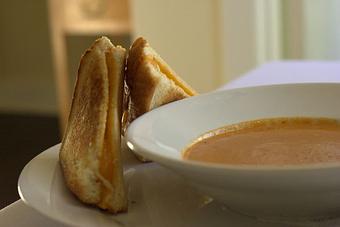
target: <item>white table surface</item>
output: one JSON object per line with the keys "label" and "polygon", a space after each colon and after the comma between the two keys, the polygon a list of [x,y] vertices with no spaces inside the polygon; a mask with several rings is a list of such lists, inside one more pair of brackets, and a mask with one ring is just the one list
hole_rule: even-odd
{"label": "white table surface", "polygon": [[[254,70],[244,75],[220,88],[221,89],[227,89],[241,87],[253,86],[269,84],[298,83],[311,82],[329,82],[340,83],[340,62],[314,62],[306,61],[304,62],[290,61],[284,62],[273,62],[265,64]],[[47,226],[51,227],[60,226],[65,226],[48,218],[38,213],[38,212],[24,204],[23,200],[19,200],[0,210],[0,226],[33,227],[40,227]]]}
{"label": "white table surface", "polygon": [[232,88],[253,86],[273,84],[300,83],[312,83],[321,82],[340,83],[340,61],[327,62],[313,61],[278,61],[265,64],[250,72],[228,83],[219,89],[227,89]]}

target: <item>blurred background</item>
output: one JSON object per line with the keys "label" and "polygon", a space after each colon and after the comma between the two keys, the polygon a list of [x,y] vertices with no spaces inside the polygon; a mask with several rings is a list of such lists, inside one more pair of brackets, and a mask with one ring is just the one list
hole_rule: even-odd
{"label": "blurred background", "polygon": [[286,60],[338,60],[340,56],[340,28],[338,24],[339,20],[340,0],[252,0],[174,0],[170,1],[162,0],[46,0],[27,1],[14,0],[0,2],[0,171],[2,186],[6,181],[6,186],[0,188],[0,208],[18,199],[16,184],[20,171],[29,160],[48,147],[60,142],[61,135],[67,119],[69,105],[80,58],[85,49],[99,36],[106,35],[110,37],[113,43],[128,47],[137,36],[144,36],[156,50],[180,76],[201,93],[213,90],[266,62]]}

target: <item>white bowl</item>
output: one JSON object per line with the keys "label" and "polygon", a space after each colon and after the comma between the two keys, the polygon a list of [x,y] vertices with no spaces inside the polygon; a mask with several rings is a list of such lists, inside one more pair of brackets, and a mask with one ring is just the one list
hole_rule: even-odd
{"label": "white bowl", "polygon": [[263,217],[314,218],[335,216],[340,214],[340,162],[331,164],[296,165],[280,167],[276,166],[255,166],[221,165],[183,160],[181,154],[182,149],[197,137],[207,131],[222,126],[243,121],[265,118],[297,116],[340,118],[340,84],[291,84],[254,87],[229,90],[202,95],[175,102],[156,109],[142,116],[133,122],[128,129],[127,136],[127,144],[132,150],[173,170],[183,176],[199,190],[212,197],[223,202],[233,209],[246,214]]}

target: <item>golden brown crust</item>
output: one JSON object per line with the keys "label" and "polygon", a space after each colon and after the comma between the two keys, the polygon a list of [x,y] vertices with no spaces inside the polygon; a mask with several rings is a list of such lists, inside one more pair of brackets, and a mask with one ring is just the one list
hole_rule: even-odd
{"label": "golden brown crust", "polygon": [[[126,82],[129,89],[129,105],[126,105],[128,116],[124,118],[124,128],[126,128],[128,124],[138,117],[147,112],[162,105],[197,94],[194,90],[181,79],[149,45],[146,40],[142,38],[138,38],[133,44],[129,51],[129,54],[127,59]],[[144,162],[148,160],[137,155],[138,159]]]}
{"label": "golden brown crust", "polygon": [[[97,44],[97,41],[83,56],[80,63],[72,104],[67,127],[62,143],[60,154],[60,160],[66,182],[70,190],[74,193],[83,201],[95,204],[99,200],[94,196],[86,197],[86,186],[80,180],[83,169],[88,169],[93,172],[94,165],[88,162],[86,157],[88,156],[90,146],[95,150],[101,150],[103,145],[101,141],[103,142],[106,119],[108,100],[108,83],[102,75],[106,73],[103,66],[104,63],[100,61],[100,56],[93,50]],[[99,187],[99,181],[98,184],[91,187],[95,188]]]}
{"label": "golden brown crust", "polygon": [[122,102],[123,98],[122,90],[124,65],[126,65],[126,90],[130,98],[128,108],[129,115],[127,121],[131,121],[144,113],[164,104],[191,96],[197,93],[180,78],[171,69],[152,49],[150,53],[148,43],[142,38],[136,39],[129,52],[129,56],[125,64],[125,49],[113,46],[107,38],[102,38],[97,40],[83,56],[80,63],[69,120],[62,143],[60,154],[60,161],[67,186],[80,200],[86,203],[95,205],[114,213],[121,212],[127,210],[127,199],[124,185],[120,149],[120,138]]}
{"label": "golden brown crust", "polygon": [[155,89],[156,85],[155,81],[149,76],[143,76],[149,74],[149,72],[146,68],[146,60],[143,54],[143,50],[146,45],[146,41],[142,38],[138,38],[133,44],[130,49],[127,61],[126,82],[129,89],[130,94],[130,100],[128,121],[131,121],[144,113],[148,111],[148,107],[151,100],[151,97]]}
{"label": "golden brown crust", "polygon": [[[112,124],[117,124],[117,122],[113,123],[108,109],[113,100],[110,100],[110,82],[109,74],[111,70],[107,65],[106,54],[113,55],[113,46],[107,38],[102,38],[97,40],[86,52],[81,59],[68,122],[59,155],[61,166],[66,184],[71,191],[82,201],[86,203],[95,205],[114,213],[127,210],[127,203],[124,188],[120,188],[120,191],[112,191],[112,195],[119,195],[122,197],[117,199],[116,203],[112,203],[112,198],[109,202],[103,201],[103,195],[104,185],[117,184],[124,185],[122,177],[122,166],[118,165],[112,167],[115,172],[113,174],[116,178],[111,181],[107,181],[100,171],[101,160],[100,158],[105,150],[109,151],[113,159],[112,166],[117,162],[121,162],[120,157],[119,150],[113,150],[108,144],[107,140],[113,141],[115,136],[115,138],[119,137],[117,142],[120,148],[120,134],[114,134],[107,130],[107,127],[112,127]],[[125,58],[125,49],[122,57]],[[120,67],[124,67],[124,62]],[[119,119],[120,115],[115,117]],[[110,125],[106,124],[111,121]],[[119,129],[121,124],[118,124]],[[122,75],[122,68],[120,72]]]}
{"label": "golden brown crust", "polygon": [[[197,94],[196,92],[181,79],[176,74],[157,54],[147,53],[146,49],[150,47],[146,40],[140,37],[133,44],[129,51],[129,55],[127,61],[126,81],[130,90],[129,121],[133,121],[136,118],[152,109],[170,102],[178,100]],[[175,82],[179,83],[189,91],[186,92],[179,86],[175,83],[168,85],[168,90],[167,94],[162,96],[161,100],[160,100],[154,104],[153,99],[157,93],[156,88],[163,85],[164,78],[161,78],[153,69],[159,70],[158,74],[165,74],[170,73],[176,80]]]}

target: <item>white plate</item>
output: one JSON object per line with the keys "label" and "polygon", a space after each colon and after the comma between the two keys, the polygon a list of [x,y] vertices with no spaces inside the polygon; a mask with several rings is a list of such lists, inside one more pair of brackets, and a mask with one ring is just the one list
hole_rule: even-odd
{"label": "white plate", "polygon": [[[141,164],[138,162],[129,154],[125,161],[125,176],[128,186],[129,208],[128,213],[116,215],[111,215],[89,206],[83,204],[76,199],[68,190],[65,186],[58,160],[59,144],[43,152],[27,164],[20,175],[18,186],[20,197],[27,204],[43,214],[64,224],[75,226],[89,227],[98,226],[156,227],[165,226],[174,227],[181,226],[186,227],[192,226],[196,227],[205,226],[246,226],[263,227],[267,226],[276,227],[287,226],[284,224],[280,224],[272,222],[266,222],[241,215],[229,210],[223,205],[213,201],[206,197],[201,195],[194,190],[180,177],[155,163]],[[333,224],[334,221],[326,224]]]}
{"label": "white plate", "polygon": [[234,209],[254,216],[299,219],[336,216],[340,214],[340,162],[333,164],[321,164],[300,166],[278,166],[220,165],[182,160],[181,150],[200,135],[208,131],[225,125],[244,121],[264,118],[298,116],[340,118],[340,84],[290,84],[285,85],[261,86],[222,91],[198,96],[172,103],[156,109],[140,117],[131,124],[127,133],[128,146],[138,153],[167,167],[172,169],[182,175],[198,189],[220,201],[224,202]]}

